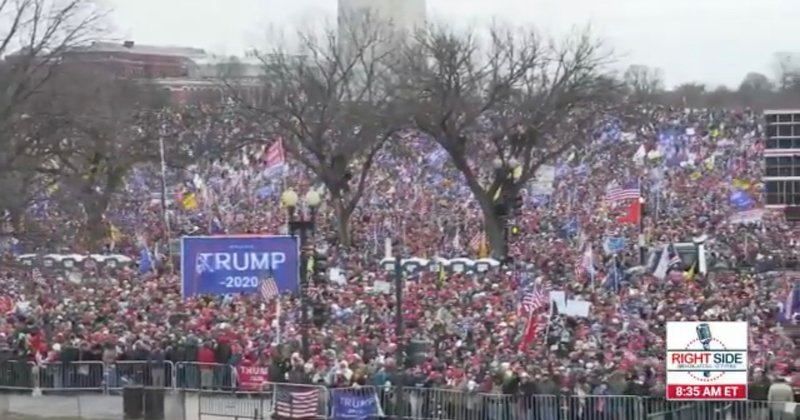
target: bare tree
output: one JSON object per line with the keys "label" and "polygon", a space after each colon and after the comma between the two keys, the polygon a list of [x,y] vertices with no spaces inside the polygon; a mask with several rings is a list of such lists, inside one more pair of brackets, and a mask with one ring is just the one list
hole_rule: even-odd
{"label": "bare tree", "polygon": [[21,168],[13,171],[6,171],[0,172],[0,189],[3,193],[3,207],[0,211],[5,211],[6,217],[6,221],[12,232],[18,235],[29,230],[25,225],[25,214],[30,204],[38,194],[42,193],[46,186],[45,180],[35,169],[37,163],[21,162],[28,159],[24,156],[19,158],[18,166]]}
{"label": "bare tree", "polygon": [[623,76],[625,83],[628,88],[631,95],[636,101],[648,101],[653,99],[656,95],[664,90],[663,72],[659,69],[650,67],[643,65],[635,64],[628,67]]}
{"label": "bare tree", "polygon": [[89,0],[0,0],[0,58],[5,58],[0,63],[0,171],[14,169],[14,160],[37,145],[32,136],[24,143],[14,143],[21,124],[25,126],[24,117],[35,112],[34,108],[27,106],[30,99],[39,94],[59,68],[57,64],[61,55],[71,48],[85,43],[98,33],[102,16],[96,12],[94,3]]}
{"label": "bare tree", "polygon": [[[113,198],[124,186],[124,179],[132,167],[140,163],[160,161],[160,137],[166,134],[160,111],[166,103],[166,94],[153,88],[145,82],[118,78],[102,66],[87,64],[59,72],[48,86],[47,93],[41,97],[47,101],[35,102],[41,114],[45,115],[42,131],[47,142],[46,158],[38,168],[39,172],[57,177],[60,181],[60,192],[70,200],[72,213],[85,217],[86,238],[90,246],[95,246],[108,236],[103,218]],[[185,150],[179,141],[164,141],[173,156],[185,154]]]}
{"label": "bare tree", "polygon": [[773,83],[769,79],[766,75],[756,72],[749,72],[744,78],[740,84],[739,88],[740,92],[744,90],[756,92],[771,91],[774,87]]}
{"label": "bare tree", "polygon": [[674,88],[672,94],[679,100],[681,106],[697,107],[701,107],[705,106],[705,100],[708,92],[706,84],[696,83],[684,83]]}
{"label": "bare tree", "polygon": [[[401,76],[405,83],[403,99],[417,129],[428,134],[447,151],[455,167],[461,172],[483,211],[486,231],[495,253],[499,256],[506,252],[502,214],[497,205],[511,201],[540,168],[571,149],[582,146],[588,138],[598,115],[610,108],[620,85],[602,73],[610,57],[586,32],[561,43],[548,41],[531,32],[516,32],[492,29],[484,46],[475,34],[459,34],[443,28],[430,28],[419,32],[408,46]],[[519,166],[516,177],[511,175],[515,166]],[[494,162],[500,170],[491,170]]]}
{"label": "bare tree", "polygon": [[720,85],[715,89],[706,93],[704,100],[705,106],[715,108],[719,108],[729,106],[735,106],[740,100],[736,92],[723,85]]}
{"label": "bare tree", "polygon": [[310,170],[327,187],[338,221],[338,236],[343,244],[350,243],[349,220],[364,193],[370,171],[377,153],[398,127],[394,112],[393,91],[394,82],[389,67],[393,56],[386,46],[387,39],[376,20],[361,20],[359,24],[350,26],[343,32],[329,31],[320,36],[309,33],[300,33],[301,55],[294,55],[282,48],[266,53],[257,54],[263,65],[264,85],[263,101],[255,110],[270,123],[292,157]]}
{"label": "bare tree", "polygon": [[756,72],[749,72],[744,78],[740,84],[737,93],[742,103],[748,106],[752,106],[765,103],[773,96],[774,84],[770,81],[768,77],[763,74]]}

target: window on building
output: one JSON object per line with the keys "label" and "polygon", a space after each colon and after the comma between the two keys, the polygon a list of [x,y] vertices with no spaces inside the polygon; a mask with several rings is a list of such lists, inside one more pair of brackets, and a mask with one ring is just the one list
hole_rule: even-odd
{"label": "window on building", "polygon": [[772,138],[768,138],[765,143],[765,148],[768,149],[777,149],[779,146],[779,141],[776,139]]}
{"label": "window on building", "polygon": [[787,181],[788,186],[787,189],[787,200],[786,204],[789,205],[796,205],[794,206],[800,205],[800,181]]}
{"label": "window on building", "polygon": [[777,136],[777,132],[778,130],[776,125],[770,124],[767,127],[767,137],[769,138],[773,138]]}
{"label": "window on building", "polygon": [[779,177],[777,176],[786,177],[794,176],[794,169],[796,166],[794,156],[773,156],[771,157],[767,157],[765,163],[765,176],[770,177]]}
{"label": "window on building", "polygon": [[781,205],[785,204],[785,181],[766,181],[765,184],[766,195],[765,197],[767,205]]}

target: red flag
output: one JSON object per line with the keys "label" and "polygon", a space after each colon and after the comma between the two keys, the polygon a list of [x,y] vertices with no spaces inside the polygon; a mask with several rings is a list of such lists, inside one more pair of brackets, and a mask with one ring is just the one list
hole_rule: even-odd
{"label": "red flag", "polygon": [[630,204],[625,210],[625,214],[617,218],[616,221],[620,223],[638,224],[640,220],[641,216],[641,204],[639,200],[633,200]]}
{"label": "red flag", "polygon": [[267,168],[272,168],[279,167],[285,164],[286,159],[285,154],[285,150],[283,146],[282,138],[279,138],[274,142],[267,148],[262,156],[262,160]]}
{"label": "red flag", "polygon": [[519,345],[518,351],[522,352],[535,340],[538,330],[538,315],[533,312],[531,312],[528,317],[523,337]]}

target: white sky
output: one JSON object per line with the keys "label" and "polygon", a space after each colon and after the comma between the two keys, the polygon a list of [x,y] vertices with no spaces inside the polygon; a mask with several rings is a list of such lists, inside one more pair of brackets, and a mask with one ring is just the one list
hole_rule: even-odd
{"label": "white sky", "polygon": [[[621,68],[634,63],[663,68],[668,86],[692,81],[736,87],[748,71],[759,71],[773,77],[773,53],[780,51],[800,52],[800,0],[428,0],[429,19],[460,25],[480,25],[494,19],[513,24],[532,24],[542,31],[552,35],[563,35],[575,27],[589,25],[618,54]],[[113,10],[111,16],[121,38],[132,39],[139,43],[199,47],[215,53],[240,54],[246,49],[266,46],[268,33],[283,30],[292,33],[299,25],[335,23],[336,0],[100,0]]]}

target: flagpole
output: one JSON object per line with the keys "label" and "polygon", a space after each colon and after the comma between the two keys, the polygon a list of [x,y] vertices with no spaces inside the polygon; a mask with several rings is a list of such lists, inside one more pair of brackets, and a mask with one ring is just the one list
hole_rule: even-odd
{"label": "flagpole", "polygon": [[647,250],[645,242],[645,225],[644,220],[646,212],[645,209],[645,199],[640,194],[639,201],[640,210],[639,213],[639,224],[638,228],[639,232],[639,236],[638,240],[639,244],[639,259],[642,266],[646,265],[647,259]]}
{"label": "flagpole", "polygon": [[276,307],[275,311],[276,319],[276,331],[277,335],[275,340],[276,344],[280,345],[281,341],[281,324],[282,306],[280,296],[276,296]]}
{"label": "flagpole", "polygon": [[549,352],[548,339],[550,330],[551,322],[553,311],[553,301],[551,298],[550,301],[548,312],[547,324],[545,328],[544,335],[544,342],[545,352],[547,353]]}
{"label": "flagpole", "polygon": [[163,125],[159,138],[160,158],[161,174],[161,200],[162,214],[167,242],[167,252],[170,271],[171,275],[174,272],[173,265],[171,260],[173,256],[172,255],[171,229],[169,220],[167,202],[167,192],[166,169],[165,155],[164,132],[164,128]]}
{"label": "flagpole", "polygon": [[745,259],[747,262],[748,258],[748,251],[749,245],[748,241],[749,237],[749,232],[746,232],[744,236],[744,253]]}
{"label": "flagpole", "polygon": [[[660,204],[661,190],[659,189],[656,193],[656,198],[655,213],[654,215],[655,219],[655,223],[657,223],[660,218]],[[641,209],[640,210],[640,219],[642,218]]]}

